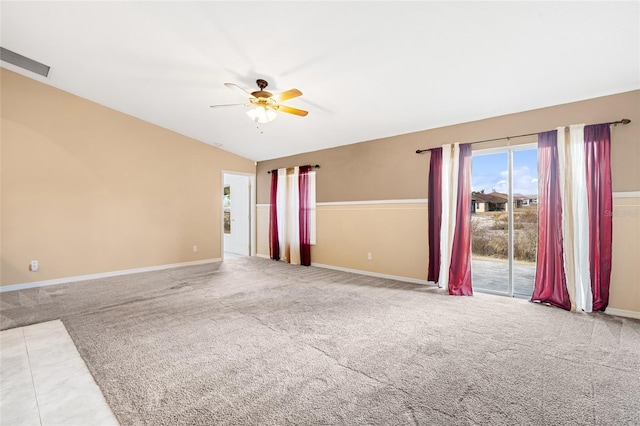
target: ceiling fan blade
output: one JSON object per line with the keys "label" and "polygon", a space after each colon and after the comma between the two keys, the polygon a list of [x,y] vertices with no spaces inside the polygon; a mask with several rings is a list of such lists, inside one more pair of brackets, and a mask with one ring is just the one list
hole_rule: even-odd
{"label": "ceiling fan blade", "polygon": [[229,104],[215,105],[211,105],[210,108],[226,107],[241,106],[251,106],[251,104],[249,103],[241,103],[237,104]]}
{"label": "ceiling fan blade", "polygon": [[278,104],[274,105],[276,111],[281,112],[292,114],[300,116],[306,116],[308,113],[308,111],[303,110],[283,105]]}
{"label": "ceiling fan blade", "polygon": [[277,102],[285,101],[286,100],[301,96],[302,92],[297,89],[291,89],[277,95],[274,97]]}
{"label": "ceiling fan blade", "polygon": [[233,83],[224,83],[225,86],[231,89],[241,91],[244,95],[249,97],[250,98],[255,98],[251,93],[237,85]]}

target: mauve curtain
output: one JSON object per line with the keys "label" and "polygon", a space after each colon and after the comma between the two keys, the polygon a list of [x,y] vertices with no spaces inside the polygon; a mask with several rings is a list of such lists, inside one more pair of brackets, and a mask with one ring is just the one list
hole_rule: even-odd
{"label": "mauve curtain", "polygon": [[584,130],[588,203],[589,221],[589,252],[591,283],[593,298],[593,311],[604,311],[608,304],[612,258],[612,195],[610,153],[610,124],[605,124],[585,126]]}
{"label": "mauve curtain", "polygon": [[272,170],[271,175],[270,202],[269,240],[270,259],[278,260],[280,259],[279,250],[278,225],[277,214],[277,198],[278,176],[277,170]]}
{"label": "mauve curtain", "polygon": [[314,215],[315,211],[315,173],[311,171],[311,166],[284,168],[272,171],[270,201],[269,244],[271,259],[280,260],[293,264],[299,264],[307,266],[311,265],[311,253],[310,246],[315,243]]}
{"label": "mauve curtain", "polygon": [[557,139],[557,130],[546,132],[538,134],[538,157],[539,179],[538,210],[538,246],[536,272],[534,291],[531,301],[547,303],[570,311],[571,304],[567,288],[564,267],[562,228],[562,204],[560,190]]}
{"label": "mauve curtain", "polygon": [[308,267],[311,263],[311,249],[310,214],[309,179],[310,166],[301,166],[299,170],[299,222],[300,244],[300,264]]}
{"label": "mauve curtain", "polygon": [[440,241],[440,237],[442,218],[442,148],[435,148],[430,151],[430,164],[428,188],[428,239],[429,253],[428,274],[427,281],[438,282],[440,273],[441,252]]}
{"label": "mauve curtain", "polygon": [[472,295],[471,262],[471,144],[460,144],[459,148],[456,210],[455,221],[455,228],[450,259],[450,263],[448,283],[449,295]]}

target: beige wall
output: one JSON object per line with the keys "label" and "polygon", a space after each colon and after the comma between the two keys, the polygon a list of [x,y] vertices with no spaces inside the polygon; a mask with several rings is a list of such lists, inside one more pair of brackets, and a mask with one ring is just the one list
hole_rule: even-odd
{"label": "beige wall", "polygon": [[[612,162],[613,188],[615,192],[640,192],[640,90],[615,95],[414,133],[260,162],[257,168],[257,199],[260,204],[269,204],[269,169],[306,164],[320,164],[317,174],[318,228],[317,244],[312,250],[312,262],[340,267],[426,280],[427,267],[426,204],[406,203],[400,200],[421,200],[427,198],[428,154],[416,155],[415,150],[439,146],[444,143],[465,142],[538,132],[576,123],[594,124],[628,118],[632,120],[632,124],[614,127],[612,131]],[[610,307],[640,313],[640,272],[639,268],[640,250],[640,207],[628,206],[636,212],[614,217],[614,258]],[[261,206],[258,210],[258,254],[268,255],[268,208]],[[335,206],[336,202],[368,201],[399,200],[394,204],[380,204],[372,203]],[[507,145],[506,141],[475,145],[474,150]],[[510,145],[535,142],[535,137],[510,140]],[[617,198],[614,204],[634,202],[632,198]],[[374,253],[372,261],[365,260],[368,252]]]}
{"label": "beige wall", "polygon": [[610,300],[610,307],[629,311],[640,312],[640,197],[632,198],[613,198],[613,239],[612,270]]}
{"label": "beige wall", "polygon": [[[312,263],[381,274],[399,276],[421,281],[426,281],[428,249],[425,239],[427,232],[427,209],[426,202],[410,203],[339,205],[318,205],[317,210],[317,244],[312,247]],[[257,239],[257,254],[269,256],[268,237],[269,207],[261,204],[258,208]],[[368,260],[368,253],[372,253],[372,259]]]}
{"label": "beige wall", "polygon": [[[113,271],[217,258],[221,258],[221,188],[222,170],[254,173],[254,162],[229,153],[16,74],[2,68],[1,81],[1,217],[1,285],[8,285]],[[30,260],[39,260],[39,272],[28,272]],[[198,252],[193,252],[192,245],[198,245]]]}

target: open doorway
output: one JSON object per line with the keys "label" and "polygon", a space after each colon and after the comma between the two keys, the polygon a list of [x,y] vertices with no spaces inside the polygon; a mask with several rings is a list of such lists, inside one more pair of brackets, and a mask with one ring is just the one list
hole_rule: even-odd
{"label": "open doorway", "polygon": [[223,232],[222,245],[224,259],[242,256],[250,256],[254,253],[255,225],[255,220],[253,216],[253,206],[255,202],[255,175],[230,172],[223,172],[223,179],[222,228]]}

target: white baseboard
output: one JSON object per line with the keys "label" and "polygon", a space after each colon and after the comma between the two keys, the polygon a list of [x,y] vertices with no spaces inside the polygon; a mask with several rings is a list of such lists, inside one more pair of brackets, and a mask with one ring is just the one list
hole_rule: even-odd
{"label": "white baseboard", "polygon": [[606,308],[606,309],[604,313],[611,315],[630,318],[636,319],[640,319],[640,312],[634,311],[625,310],[613,308]]}
{"label": "white baseboard", "polygon": [[195,261],[161,265],[109,272],[61,278],[4,286],[0,287],[0,292],[6,292],[53,285],[74,282],[97,279],[117,276],[144,272],[155,271],[174,268],[178,267],[198,265],[217,262],[221,262],[222,258],[214,258],[210,259],[207,259]]}
{"label": "white baseboard", "polygon": [[336,266],[317,263],[312,262],[311,266],[353,273],[381,278],[389,279],[406,282],[425,285],[431,285],[435,286],[435,283],[429,281],[399,276],[379,273]]}
{"label": "white baseboard", "polygon": [[254,256],[261,258],[270,259],[270,256],[268,255],[256,253],[256,255]]}

